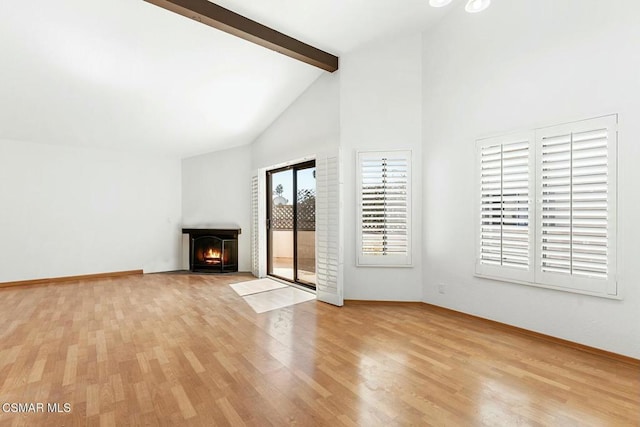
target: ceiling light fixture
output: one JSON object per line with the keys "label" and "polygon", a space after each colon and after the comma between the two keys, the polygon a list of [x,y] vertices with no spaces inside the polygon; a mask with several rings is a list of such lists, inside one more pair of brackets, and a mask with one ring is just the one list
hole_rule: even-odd
{"label": "ceiling light fixture", "polygon": [[453,0],[429,0],[429,4],[433,7],[442,7],[448,5]]}
{"label": "ceiling light fixture", "polygon": [[[465,10],[470,13],[475,13],[480,12],[484,10],[490,6],[492,0],[468,0]],[[452,2],[452,0],[429,0],[429,4],[433,7],[437,7],[437,8],[446,6]]]}
{"label": "ceiling light fixture", "polygon": [[470,13],[475,13],[480,12],[484,10],[490,6],[491,0],[469,0],[465,8],[466,11]]}

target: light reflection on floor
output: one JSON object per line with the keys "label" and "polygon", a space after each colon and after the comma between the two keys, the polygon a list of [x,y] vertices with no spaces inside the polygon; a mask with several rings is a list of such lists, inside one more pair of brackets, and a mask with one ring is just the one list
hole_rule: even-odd
{"label": "light reflection on floor", "polygon": [[[521,390],[521,384],[509,384],[507,380],[503,381],[484,377],[479,389],[480,391],[478,408],[480,421],[487,425],[497,425],[501,424],[516,425],[528,425],[533,420],[541,425],[599,425],[598,419],[588,419],[585,411],[574,411],[570,409],[573,403],[556,390],[551,389],[543,406],[541,402],[532,401],[527,391]],[[541,377],[523,370],[521,374],[523,381],[543,379]],[[575,416],[576,413],[580,414],[579,418]],[[511,367],[506,371],[513,371]]]}
{"label": "light reflection on floor", "polygon": [[261,313],[286,307],[308,301],[315,300],[315,294],[282,284],[280,282],[270,279],[260,279],[252,281],[238,283],[230,285],[256,313]]}
{"label": "light reflection on floor", "polygon": [[384,422],[371,409],[372,405],[391,419],[396,417],[396,408],[386,404],[384,396],[388,394],[395,394],[401,386],[403,377],[410,374],[406,367],[407,356],[405,352],[397,351],[381,342],[381,348],[373,348],[358,360],[358,396],[365,404],[359,406],[358,425],[378,425]]}
{"label": "light reflection on floor", "polygon": [[232,288],[238,295],[243,296],[272,290],[287,287],[287,285],[281,282],[265,278],[266,279],[261,279],[231,284],[230,285]]}
{"label": "light reflection on floor", "polygon": [[[522,425],[527,421],[520,416],[524,411],[525,413],[530,403],[528,397],[516,388],[495,380],[485,378],[481,385],[478,408],[479,414],[479,419],[486,424],[495,425],[508,419],[510,424],[515,425]],[[517,416],[515,413],[521,414]]]}

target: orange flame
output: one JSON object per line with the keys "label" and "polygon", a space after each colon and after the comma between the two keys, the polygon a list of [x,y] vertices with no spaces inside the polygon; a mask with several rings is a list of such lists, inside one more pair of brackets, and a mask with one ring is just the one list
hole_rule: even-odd
{"label": "orange flame", "polygon": [[204,253],[204,259],[206,263],[212,264],[216,264],[221,262],[220,257],[221,259],[221,253],[217,250],[215,250],[211,248],[210,248],[205,252]]}

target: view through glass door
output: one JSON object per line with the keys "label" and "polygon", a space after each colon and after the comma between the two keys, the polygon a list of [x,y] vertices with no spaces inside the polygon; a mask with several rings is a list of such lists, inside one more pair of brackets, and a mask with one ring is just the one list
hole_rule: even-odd
{"label": "view through glass door", "polygon": [[315,289],[316,280],[315,263],[315,195],[316,190],[315,173],[315,161],[310,161],[267,172],[268,198],[267,204],[268,250],[267,274]]}

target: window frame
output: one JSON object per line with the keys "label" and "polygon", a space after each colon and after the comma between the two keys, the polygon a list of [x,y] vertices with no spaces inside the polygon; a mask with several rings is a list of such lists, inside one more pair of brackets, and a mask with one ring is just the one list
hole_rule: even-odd
{"label": "window frame", "polygon": [[[618,300],[622,299],[617,282],[617,201],[618,171],[617,162],[618,140],[618,113],[593,118],[538,128],[530,131],[476,140],[475,209],[475,276],[477,277],[542,288]],[[607,232],[607,279],[572,276],[563,276],[558,273],[542,272],[542,249],[542,178],[541,142],[543,137],[551,132],[555,134],[563,131],[576,133],[594,130],[603,125],[607,130],[608,155],[607,170],[608,177],[607,188],[608,223]],[[514,274],[506,267],[484,265],[480,263],[481,240],[481,198],[482,194],[481,167],[481,145],[509,141],[515,137],[530,134],[530,159],[533,155],[533,161],[528,165],[535,170],[530,173],[529,189],[533,186],[534,190],[529,193],[530,205],[530,236],[533,232],[533,238],[530,242],[530,256],[534,260],[530,264],[530,274]],[[534,203],[530,204],[533,197]]]}
{"label": "window frame", "polygon": [[[387,150],[385,151],[356,151],[356,190],[357,194],[356,233],[356,267],[412,267],[412,178],[412,150]],[[363,199],[362,184],[363,186],[362,171],[362,160],[380,160],[392,156],[398,157],[402,156],[407,162],[406,215],[406,231],[407,253],[403,255],[386,254],[384,255],[367,255],[363,254],[363,210],[362,205]]]}

